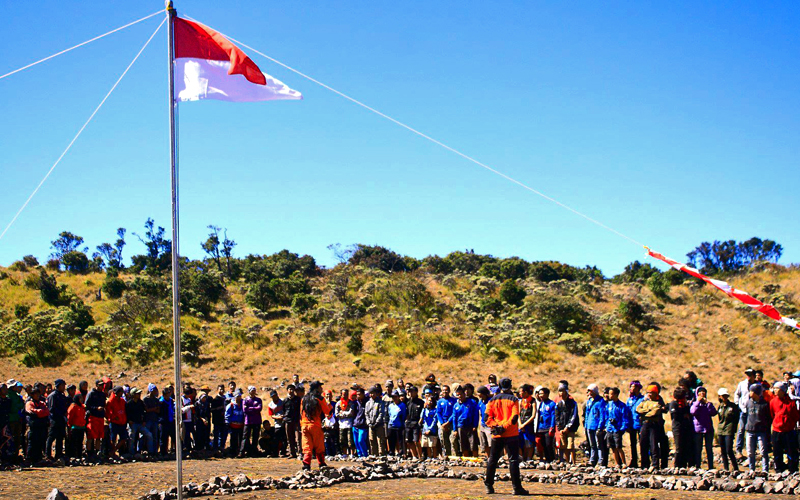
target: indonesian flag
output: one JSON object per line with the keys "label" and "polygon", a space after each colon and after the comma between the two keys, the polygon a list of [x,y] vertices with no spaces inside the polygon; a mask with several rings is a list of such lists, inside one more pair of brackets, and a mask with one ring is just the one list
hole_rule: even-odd
{"label": "indonesian flag", "polygon": [[302,95],[273,77],[261,72],[258,66],[240,49],[219,33],[199,23],[176,17],[174,21],[174,63],[175,79],[174,98],[178,101],[194,101],[204,99],[213,99],[238,102],[280,100],[302,100]]}
{"label": "indonesian flag", "polygon": [[748,294],[731,286],[726,282],[708,277],[702,274],[698,270],[664,256],[647,248],[648,255],[664,262],[668,264],[676,270],[684,272],[709,284],[717,288],[725,293],[730,297],[740,301],[776,321],[788,326],[795,328],[799,328],[796,320],[787,317],[783,317],[774,306],[761,302]]}

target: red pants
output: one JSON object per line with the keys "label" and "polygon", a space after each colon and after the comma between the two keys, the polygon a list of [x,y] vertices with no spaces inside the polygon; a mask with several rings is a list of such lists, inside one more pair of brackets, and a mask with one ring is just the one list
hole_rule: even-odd
{"label": "red pants", "polygon": [[306,427],[301,428],[302,436],[303,464],[310,465],[315,455],[320,465],[325,465],[325,441],[323,432],[321,428],[316,426]]}

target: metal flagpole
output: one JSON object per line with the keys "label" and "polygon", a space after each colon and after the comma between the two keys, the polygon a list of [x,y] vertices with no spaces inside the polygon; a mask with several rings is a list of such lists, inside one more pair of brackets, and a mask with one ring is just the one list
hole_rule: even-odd
{"label": "metal flagpole", "polygon": [[179,276],[179,225],[177,159],[176,109],[177,104],[174,98],[174,20],[176,13],[171,0],[165,0],[168,21],[169,100],[170,146],[171,203],[172,211],[172,238],[171,247],[172,269],[173,309],[174,363],[175,386],[174,390],[175,412],[176,483],[177,489],[177,500],[182,500],[182,414],[181,348],[180,305]]}

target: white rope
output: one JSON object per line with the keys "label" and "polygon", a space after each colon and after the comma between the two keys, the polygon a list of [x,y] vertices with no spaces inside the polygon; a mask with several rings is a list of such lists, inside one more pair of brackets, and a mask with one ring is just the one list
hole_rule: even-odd
{"label": "white rope", "polygon": [[34,62],[10,72],[7,73],[0,76],[0,79],[2,79],[24,70],[75,49],[114,33],[129,27],[153,17],[163,12],[163,10],[159,10],[159,11],[137,20],[115,29],[103,34],[71,47]]}
{"label": "white rope", "polygon": [[161,28],[166,20],[166,16],[136,55],[111,88],[77,133],[31,194],[20,208],[12,219],[0,235],[0,241],[17,219],[35,195],[79,137],[127,73]]}
{"label": "white rope", "polygon": [[[531,187],[518,180],[487,165],[415,129],[410,126],[375,109],[342,92],[335,89],[326,84],[319,81],[282,62],[267,55],[250,46],[227,35],[220,33],[231,41],[260,55],[294,73],[356,104],[381,117],[386,119],[427,140],[442,147],[483,168],[543,198],[585,219],[590,222],[611,232],[639,246],[644,246],[644,244],[591,217]],[[200,22],[186,15],[191,21]]]}

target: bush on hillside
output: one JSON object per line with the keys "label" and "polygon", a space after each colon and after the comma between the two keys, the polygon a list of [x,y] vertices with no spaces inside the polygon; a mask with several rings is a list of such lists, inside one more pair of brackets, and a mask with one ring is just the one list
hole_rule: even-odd
{"label": "bush on hillside", "polygon": [[28,367],[43,366],[57,366],[61,364],[68,354],[67,343],[81,333],[75,323],[76,315],[69,308],[61,307],[49,309],[28,315],[14,321],[0,333],[0,338],[6,355],[17,354],[22,354],[21,363]]}
{"label": "bush on hillside", "polygon": [[502,301],[514,306],[518,306],[522,304],[528,293],[512,279],[507,279],[501,286],[499,295]]}
{"label": "bush on hillside", "polygon": [[532,310],[536,317],[540,319],[547,327],[553,329],[557,334],[583,332],[590,329],[592,325],[591,317],[588,312],[579,301],[570,296],[565,296],[555,295],[551,293],[546,293],[541,295],[536,296],[532,304]]}
{"label": "bush on hillside", "polygon": [[110,273],[106,275],[100,289],[106,294],[106,296],[112,299],[119,299],[127,288],[127,286],[124,281],[115,275]]}
{"label": "bush on hillside", "polygon": [[604,344],[592,350],[589,354],[601,362],[610,364],[613,366],[624,368],[631,368],[639,366],[636,354],[627,347],[623,346],[608,344]]}
{"label": "bush on hillside", "polygon": [[61,256],[60,261],[66,271],[78,274],[83,274],[89,271],[92,265],[92,263],[84,252],[78,251],[70,251]]}
{"label": "bush on hillside", "polygon": [[654,274],[647,280],[647,285],[650,290],[657,298],[664,299],[668,298],[669,293],[671,286],[669,279],[662,273]]}

